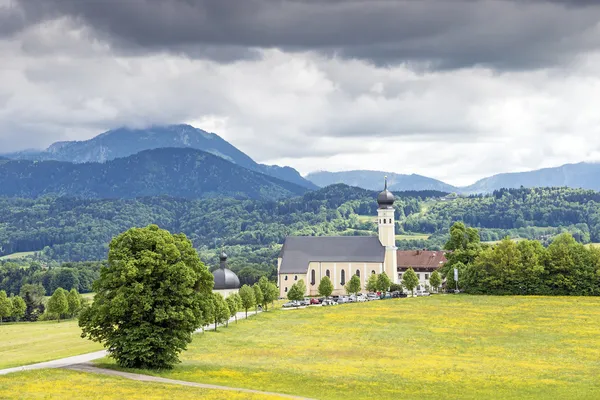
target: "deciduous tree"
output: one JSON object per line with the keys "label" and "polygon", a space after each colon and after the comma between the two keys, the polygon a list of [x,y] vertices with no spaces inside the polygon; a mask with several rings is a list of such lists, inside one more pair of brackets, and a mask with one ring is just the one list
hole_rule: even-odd
{"label": "deciduous tree", "polygon": [[214,321],[215,331],[217,331],[218,324],[228,324],[228,321],[231,315],[226,301],[220,293],[213,293],[214,313]]}
{"label": "deciduous tree", "polygon": [[74,288],[72,289],[71,289],[67,296],[68,306],[68,312],[71,316],[75,316],[80,309],[81,307],[81,301],[80,296],[76,289]]}
{"label": "deciduous tree", "polygon": [[357,275],[353,275],[352,277],[346,285],[345,288],[348,294],[357,294],[361,289],[361,283],[360,279]]}
{"label": "deciduous tree", "polygon": [[7,318],[11,317],[13,311],[12,308],[12,302],[7,296],[6,292],[3,290],[1,291],[0,292],[0,325],[2,322],[3,318]]}
{"label": "deciduous tree", "polygon": [[202,325],[202,300],[211,298],[214,281],[212,275],[200,260],[190,240],[183,234],[173,234],[153,224],[143,228],[133,228],[115,237],[109,245],[108,266],[102,268],[99,279],[93,284],[96,293],[93,303],[81,313],[79,323],[83,330],[82,336],[104,343],[110,354],[121,367],[159,369],[172,367],[178,360],[178,355],[192,341],[192,333]]}
{"label": "deciduous tree", "polygon": [[27,307],[24,300],[19,296],[15,296],[11,298],[12,302],[12,317],[17,321],[18,321],[25,316],[26,309]]}
{"label": "deciduous tree", "polygon": [[377,276],[377,290],[383,293],[387,291],[392,283],[390,279],[385,272],[383,272]]}
{"label": "deciduous tree", "polygon": [[334,289],[333,285],[329,277],[324,275],[320,282],[318,288],[318,292],[320,296],[329,297],[332,293]]}
{"label": "deciduous tree", "polygon": [[298,282],[292,285],[289,289],[287,294],[287,298],[292,301],[298,301],[303,299],[304,297],[304,293],[299,286]]}
{"label": "deciduous tree", "polygon": [[368,280],[367,279],[366,290],[369,292],[377,292],[378,288],[378,275],[374,274],[370,274]]}
{"label": "deciduous tree", "polygon": [[248,308],[249,309],[255,306],[256,302],[255,292],[254,292],[253,288],[247,285],[243,285],[239,291],[239,295],[242,303],[242,307],[245,311],[247,319]]}
{"label": "deciduous tree", "polygon": [[416,274],[412,268],[408,268],[404,273],[402,282],[404,287],[414,295],[414,289],[418,286],[419,282],[419,280]]}
{"label": "deciduous tree", "polygon": [[259,312],[258,311],[258,306],[262,304],[263,303],[264,295],[258,283],[257,283],[253,285],[254,294],[255,298],[255,313]]}
{"label": "deciduous tree", "polygon": [[237,322],[238,303],[235,298],[235,294],[232,294],[226,298],[227,305],[230,312],[230,316],[235,318],[236,324]]}
{"label": "deciduous tree", "polygon": [[435,289],[437,293],[442,281],[441,277],[438,271],[436,269],[431,275],[429,281],[431,287],[435,288]]}
{"label": "deciduous tree", "polygon": [[66,315],[69,311],[68,304],[67,295],[65,290],[59,287],[54,292],[51,297],[48,301],[48,305],[47,309],[49,313],[56,315],[59,323],[62,315]]}
{"label": "deciduous tree", "polygon": [[263,299],[261,304],[262,304],[265,311],[267,311],[268,303],[273,302],[277,298],[278,294],[278,290],[276,286],[265,277],[264,276],[259,279],[258,284],[260,288],[263,295]]}

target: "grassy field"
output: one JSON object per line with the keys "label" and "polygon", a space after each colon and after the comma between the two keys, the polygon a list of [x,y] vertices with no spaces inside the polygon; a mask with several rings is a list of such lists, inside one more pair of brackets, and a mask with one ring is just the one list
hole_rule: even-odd
{"label": "grassy field", "polygon": [[429,239],[430,235],[429,234],[413,233],[408,233],[406,234],[400,234],[395,236],[396,240],[425,240]]}
{"label": "grassy field", "polygon": [[173,399],[236,400],[278,399],[282,397],[255,395],[237,392],[197,388],[155,383],[139,382],[121,378],[63,370],[40,370],[0,376],[0,399],[57,399],[92,400],[96,399],[109,400],[135,399],[146,400]]}
{"label": "grassy field", "polygon": [[9,254],[4,256],[0,257],[0,260],[8,260],[15,259],[24,258],[31,255],[33,255],[36,253],[33,251],[29,252],[22,252]]}
{"label": "grassy field", "polygon": [[74,319],[58,323],[54,321],[29,323],[5,323],[0,326],[0,368],[6,368],[56,359],[101,350],[102,346],[94,342],[80,338],[81,331]]}
{"label": "grassy field", "polygon": [[[325,399],[369,399],[408,398],[431,399],[453,398],[470,399],[599,399],[600,393],[600,298],[448,296],[398,299],[331,307],[269,312],[212,333],[198,334],[177,367],[159,375],[177,379],[272,391]],[[115,366],[104,359],[104,365]]]}

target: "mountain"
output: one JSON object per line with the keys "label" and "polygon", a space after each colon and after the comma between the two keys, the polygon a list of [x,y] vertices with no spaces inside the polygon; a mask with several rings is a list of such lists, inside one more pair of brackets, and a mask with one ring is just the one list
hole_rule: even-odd
{"label": "mountain", "polygon": [[461,188],[461,192],[469,194],[472,193],[488,193],[501,188],[518,188],[522,186],[526,188],[539,187],[564,187],[590,189],[600,191],[600,164],[596,163],[578,163],[576,164],[567,164],[559,167],[551,168],[546,168],[527,172],[507,173],[500,174],[485,178],[478,181],[472,185]]}
{"label": "mountain", "polygon": [[121,128],[108,131],[88,140],[82,141],[69,141],[57,142],[48,147],[45,151],[37,152],[31,150],[5,155],[13,159],[48,160],[64,161],[76,163],[95,162],[103,163],[118,158],[127,157],[141,151],[160,148],[192,148],[213,154],[240,166],[312,189],[316,189],[315,185],[303,178],[295,169],[288,167],[270,166],[256,163],[253,159],[219,136],[185,124],[180,125],[154,126],[144,129]]}
{"label": "mountain", "polygon": [[146,150],[124,158],[119,158],[101,163],[75,163],[56,161],[13,160],[0,162],[0,196],[13,196],[34,198],[48,194],[65,195],[86,198],[129,198],[164,195],[186,198],[215,197],[227,197],[261,199],[274,199],[302,194],[309,190],[304,187],[250,170],[209,153],[189,148],[163,148],[151,150]]}
{"label": "mountain", "polygon": [[407,175],[388,172],[363,170],[353,170],[355,171],[333,172],[320,171],[308,174],[306,178],[318,186],[323,187],[333,184],[339,183],[343,183],[347,185],[360,187],[371,190],[381,190],[383,186],[384,175],[388,177],[388,189],[395,191],[434,190],[445,192],[456,192],[458,188],[435,179],[415,174]]}

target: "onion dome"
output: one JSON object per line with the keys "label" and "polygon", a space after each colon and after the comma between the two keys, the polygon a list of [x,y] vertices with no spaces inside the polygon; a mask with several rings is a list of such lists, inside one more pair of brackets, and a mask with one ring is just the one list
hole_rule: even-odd
{"label": "onion dome", "polygon": [[214,290],[233,289],[238,289],[240,286],[240,282],[238,277],[234,272],[227,268],[227,256],[223,251],[220,256],[220,267],[213,272],[214,282]]}
{"label": "onion dome", "polygon": [[393,208],[393,204],[395,200],[395,198],[393,194],[387,189],[387,175],[385,178],[385,186],[383,191],[378,195],[377,200],[380,209],[389,209]]}

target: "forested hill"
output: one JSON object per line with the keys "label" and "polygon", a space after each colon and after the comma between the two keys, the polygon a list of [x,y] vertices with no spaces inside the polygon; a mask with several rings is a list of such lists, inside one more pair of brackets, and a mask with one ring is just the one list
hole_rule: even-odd
{"label": "forested hill", "polygon": [[494,191],[491,195],[462,197],[447,201],[439,201],[427,208],[426,212],[412,215],[403,222],[404,229],[412,231],[431,233],[447,230],[454,221],[462,221],[469,226],[489,229],[512,230],[521,230],[526,233],[531,232],[533,228],[566,227],[582,242],[600,242],[600,193],[592,190],[560,188],[537,188],[533,189],[505,189]]}
{"label": "forested hill", "polygon": [[112,160],[105,163],[89,163],[77,164],[54,161],[35,161],[21,160],[0,162],[0,195],[17,197],[34,198],[44,195],[53,194],[64,196],[88,198],[129,198],[164,195],[187,198],[216,197],[224,196],[237,198],[274,199],[303,194],[308,190],[301,186],[244,168],[208,153],[193,149],[177,148],[167,148],[144,151],[128,157]]}
{"label": "forested hill", "polygon": [[164,148],[188,148],[200,150],[215,155],[240,166],[312,189],[317,189],[315,185],[304,179],[294,168],[258,164],[250,157],[219,136],[185,124],[178,125],[154,126],[142,129],[119,128],[105,132],[89,140],[57,142],[44,151],[27,151],[9,154],[7,158],[16,159],[25,159],[38,161],[51,160],[77,163],[94,162],[104,162],[119,158],[127,157],[145,150]]}

